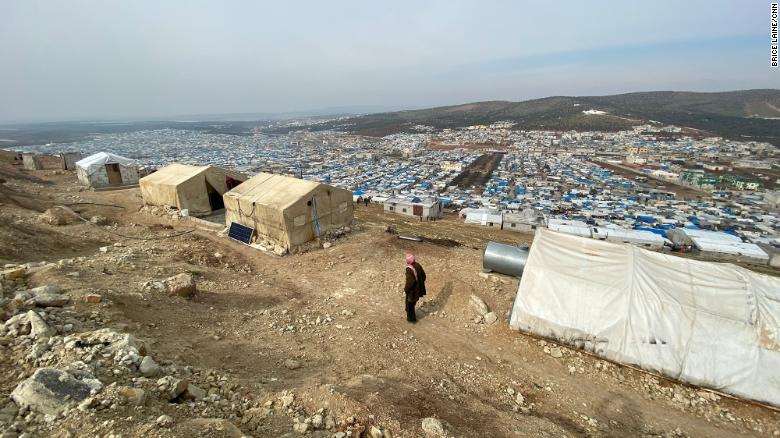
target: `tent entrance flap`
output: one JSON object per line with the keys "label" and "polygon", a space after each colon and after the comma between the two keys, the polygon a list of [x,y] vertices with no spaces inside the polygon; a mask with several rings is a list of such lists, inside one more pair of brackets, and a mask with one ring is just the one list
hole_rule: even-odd
{"label": "tent entrance flap", "polygon": [[231,190],[241,184],[243,181],[230,177],[226,177],[226,181],[225,179],[227,190]]}
{"label": "tent entrance flap", "polygon": [[106,164],[105,167],[107,173],[108,179],[109,184],[122,184],[122,178],[120,170],[120,167],[118,163],[112,163],[110,164]]}
{"label": "tent entrance flap", "polygon": [[220,210],[224,208],[224,202],[221,194],[206,180],[206,186],[209,202],[210,207],[212,211]]}

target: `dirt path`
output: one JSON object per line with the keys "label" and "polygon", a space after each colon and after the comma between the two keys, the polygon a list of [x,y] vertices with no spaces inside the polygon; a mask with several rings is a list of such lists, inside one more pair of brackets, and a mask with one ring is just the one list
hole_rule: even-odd
{"label": "dirt path", "polygon": [[[730,424],[711,423],[666,400],[635,390],[643,374],[609,365],[610,372],[594,368],[599,361],[565,349],[564,359],[556,359],[544,353],[536,340],[509,330],[504,323],[491,326],[472,323],[468,299],[476,292],[503,316],[510,307],[517,281],[501,278],[495,290],[493,281],[478,277],[479,251],[468,248],[448,250],[445,258],[439,246],[397,240],[375,229],[368,229],[327,250],[281,259],[263,255],[256,267],[266,272],[238,289],[206,289],[191,306],[157,303],[139,308],[129,302],[124,316],[143,324],[162,320],[153,336],[160,341],[156,347],[167,354],[182,355],[186,362],[209,367],[227,367],[246,383],[264,379],[263,388],[269,392],[291,387],[313,393],[333,389],[359,405],[361,411],[372,414],[401,430],[413,431],[421,418],[434,415],[447,421],[464,436],[559,435],[588,435],[596,432],[582,416],[598,421],[607,436],[658,434],[678,428],[694,436],[732,436],[746,432]],[[403,318],[398,270],[385,265],[408,249],[417,253],[430,274],[430,292],[417,325],[408,325]],[[508,387],[521,392],[535,407],[530,414],[515,413]],[[739,403],[721,401],[728,409],[774,418],[774,414]],[[306,363],[301,370],[287,371],[280,364],[290,356]],[[209,238],[211,248],[227,252],[235,245]],[[205,276],[209,284],[225,281],[209,271]],[[313,325],[318,316],[324,320],[327,314],[335,321],[331,324]],[[569,373],[568,366],[583,367],[583,372]],[[281,332],[271,325],[295,328]],[[191,348],[181,348],[185,339]]]}

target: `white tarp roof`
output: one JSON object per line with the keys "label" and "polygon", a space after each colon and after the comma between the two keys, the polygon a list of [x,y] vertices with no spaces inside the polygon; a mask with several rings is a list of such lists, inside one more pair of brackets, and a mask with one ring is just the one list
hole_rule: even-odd
{"label": "white tarp roof", "polygon": [[387,199],[384,203],[398,204],[413,205],[421,205],[430,208],[434,206],[438,201],[437,199],[429,198],[422,199],[418,197],[420,199],[418,203],[413,201],[414,197],[405,198],[397,197]]}
{"label": "white tarp roof", "polygon": [[719,253],[750,257],[763,260],[769,260],[769,255],[757,245],[752,243],[723,241],[704,239],[695,237],[691,239],[696,247],[702,251]]}
{"label": "white tarp roof", "polygon": [[588,224],[586,222],[578,220],[568,220],[553,218],[548,219],[548,225],[562,225],[582,227],[588,227]]}
{"label": "white tarp roof", "polygon": [[696,238],[709,240],[713,241],[730,242],[743,242],[738,236],[724,232],[703,230],[699,229],[695,229],[681,228],[680,230],[687,236],[691,238]]}
{"label": "white tarp roof", "polygon": [[624,240],[659,245],[663,246],[666,240],[662,236],[646,230],[637,230],[613,227],[591,227],[593,239],[603,238],[615,240]]}
{"label": "white tarp roof", "polygon": [[125,157],[106,152],[98,152],[98,153],[91,155],[76,162],[76,166],[82,168],[90,175],[106,164],[119,164],[125,166],[129,166],[136,165],[136,161]]}
{"label": "white tarp roof", "polygon": [[550,222],[548,225],[549,229],[557,232],[591,238],[591,229],[586,225],[570,225],[554,222]]}
{"label": "white tarp roof", "polygon": [[686,235],[697,248],[702,251],[751,257],[762,260],[768,260],[769,256],[758,246],[752,243],[745,243],[737,236],[723,232],[681,228],[679,231]]}
{"label": "white tarp roof", "polygon": [[731,264],[705,262],[658,253],[628,245],[584,238],[538,229],[521,280],[510,318],[511,327],[545,336],[595,353],[608,359],[637,366],[689,383],[780,406],[780,278],[762,275]]}

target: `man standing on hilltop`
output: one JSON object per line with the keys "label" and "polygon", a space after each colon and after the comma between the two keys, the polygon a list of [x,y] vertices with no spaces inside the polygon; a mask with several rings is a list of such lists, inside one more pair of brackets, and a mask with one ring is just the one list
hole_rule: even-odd
{"label": "man standing on hilltop", "polygon": [[404,291],[405,291],[405,303],[406,307],[407,321],[412,322],[416,322],[415,306],[418,300],[426,294],[425,284],[426,276],[425,272],[420,264],[416,262],[416,257],[410,253],[405,256],[406,263],[405,270],[406,279]]}

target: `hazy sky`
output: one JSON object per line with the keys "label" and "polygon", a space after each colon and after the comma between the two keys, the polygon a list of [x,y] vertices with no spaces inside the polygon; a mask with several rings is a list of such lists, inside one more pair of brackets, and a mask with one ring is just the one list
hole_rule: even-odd
{"label": "hazy sky", "polygon": [[421,1],[202,1],[190,0],[72,1],[0,0],[0,121],[104,119],[152,117],[210,113],[279,112],[362,105],[396,107],[418,107],[486,100],[522,100],[553,95],[589,95],[651,90],[709,91],[755,88],[780,88],[780,70],[769,68],[769,0],[730,1],[615,1]]}

